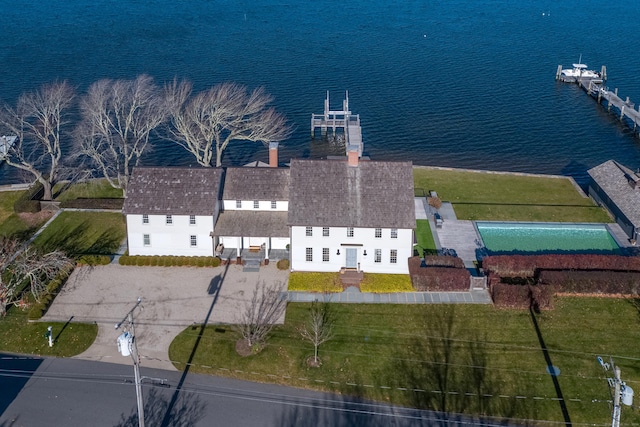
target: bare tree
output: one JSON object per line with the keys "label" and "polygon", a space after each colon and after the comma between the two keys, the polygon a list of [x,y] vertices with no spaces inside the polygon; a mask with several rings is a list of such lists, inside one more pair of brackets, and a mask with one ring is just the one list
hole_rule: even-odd
{"label": "bare tree", "polygon": [[314,353],[313,366],[319,366],[318,351],[319,346],[329,340],[333,337],[333,320],[330,314],[328,303],[315,300],[311,304],[309,315],[306,322],[299,330],[302,337],[306,340],[311,342],[314,346]]}
{"label": "bare tree", "polygon": [[125,196],[132,169],[138,164],[142,155],[148,150],[150,135],[166,118],[166,109],[158,87],[153,83],[153,79],[146,75],[142,75],[133,80],[101,80],[92,84],[80,103],[81,121],[76,130],[76,136],[80,146],[80,151],[89,158],[94,167],[104,176],[113,187],[122,189]]}
{"label": "bare tree", "polygon": [[30,247],[24,248],[18,240],[14,239],[2,238],[0,242],[0,315],[4,316],[8,307],[19,302],[24,295],[30,293],[38,303],[49,282],[59,274],[61,270],[71,267],[72,263],[60,250],[45,254],[42,254]]}
{"label": "bare tree", "polygon": [[212,161],[215,153],[215,166],[221,167],[223,153],[231,141],[242,140],[267,143],[285,139],[292,133],[284,117],[267,105],[274,99],[260,87],[249,93],[245,86],[229,83],[220,84],[193,96],[191,82],[174,80],[173,83],[165,86],[165,94],[170,112],[169,136],[175,142],[194,155],[199,164],[206,167],[212,166]]}
{"label": "bare tree", "polygon": [[268,286],[263,282],[262,284],[258,283],[254,289],[251,301],[247,302],[236,323],[233,328],[240,334],[241,338],[236,347],[237,351],[244,356],[260,352],[264,346],[269,334],[272,330],[285,311],[286,305],[286,299],[282,298],[280,291],[280,283]]}
{"label": "bare tree", "polygon": [[39,90],[23,94],[19,98],[15,109],[6,104],[2,105],[0,112],[0,127],[7,132],[17,136],[16,142],[7,152],[5,159],[7,164],[30,173],[43,185],[44,191],[43,200],[52,200],[52,189],[57,179],[62,155],[61,142],[64,130],[67,124],[67,113],[72,104],[75,97],[75,91],[67,81],[43,84]]}

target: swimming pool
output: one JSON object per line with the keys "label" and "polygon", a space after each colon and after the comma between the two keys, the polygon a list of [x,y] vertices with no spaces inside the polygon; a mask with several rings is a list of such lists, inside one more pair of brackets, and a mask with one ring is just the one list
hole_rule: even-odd
{"label": "swimming pool", "polygon": [[548,223],[520,223],[490,222],[475,222],[476,228],[487,250],[491,253],[570,252],[579,253],[618,253],[620,248],[604,224]]}

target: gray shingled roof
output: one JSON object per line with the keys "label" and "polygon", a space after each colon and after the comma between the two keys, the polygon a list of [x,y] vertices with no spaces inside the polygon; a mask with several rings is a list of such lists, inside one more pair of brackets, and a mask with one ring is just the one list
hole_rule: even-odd
{"label": "gray shingled roof", "polygon": [[639,180],[635,173],[612,159],[589,170],[588,173],[601,189],[606,192],[609,197],[624,214],[636,227],[640,227],[640,182],[638,188],[633,188],[629,182]]}
{"label": "gray shingled roof", "polygon": [[289,196],[289,168],[267,168],[229,167],[226,171],[222,200],[288,200]]}
{"label": "gray shingled roof", "polygon": [[219,197],[222,168],[151,167],[138,167],[133,170],[123,208],[123,214],[161,214],[190,215],[214,215],[216,203]]}
{"label": "gray shingled roof", "polygon": [[289,228],[287,224],[287,212],[255,211],[239,211],[231,210],[220,213],[214,229],[215,236],[233,236],[256,237],[289,237]]}
{"label": "gray shingled roof", "polygon": [[415,216],[412,162],[359,161],[358,166],[349,166],[346,160],[291,160],[291,176],[289,212],[288,219],[289,225],[296,226],[377,227],[384,228],[415,228]]}

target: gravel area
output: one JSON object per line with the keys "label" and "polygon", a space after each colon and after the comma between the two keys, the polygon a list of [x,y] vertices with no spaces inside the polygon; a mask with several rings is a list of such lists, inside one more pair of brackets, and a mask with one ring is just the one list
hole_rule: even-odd
{"label": "gravel area", "polygon": [[258,273],[245,273],[240,266],[232,265],[214,268],[166,267],[142,267],[111,265],[77,268],[73,273],[42,321],[57,321],[96,322],[99,326],[98,336],[92,346],[77,358],[128,364],[132,363],[130,357],[122,357],[117,350],[116,339],[123,332],[114,328],[115,324],[121,321],[135,304],[138,297],[142,298],[142,310],[136,310],[134,315],[136,338],[141,359],[141,366],[165,369],[175,369],[169,360],[168,349],[175,336],[190,325],[203,323],[209,314],[208,323],[234,323],[239,312],[250,298],[257,283],[280,284],[285,291],[289,271],[280,271],[273,265],[261,267]]}

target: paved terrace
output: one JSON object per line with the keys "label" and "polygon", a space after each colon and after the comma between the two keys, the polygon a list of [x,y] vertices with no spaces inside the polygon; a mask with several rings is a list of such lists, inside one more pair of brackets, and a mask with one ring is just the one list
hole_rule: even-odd
{"label": "paved terrace", "polygon": [[355,287],[349,287],[344,292],[327,294],[319,293],[297,292],[290,291],[286,293],[289,302],[307,302],[318,301],[336,303],[398,304],[492,304],[491,298],[486,290],[473,290],[469,292],[410,292],[381,294],[367,293],[362,293]]}

